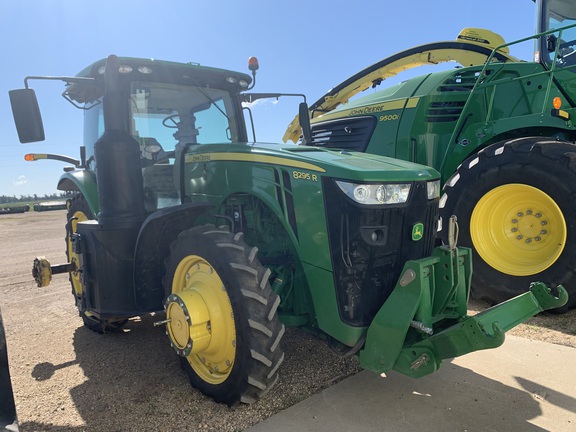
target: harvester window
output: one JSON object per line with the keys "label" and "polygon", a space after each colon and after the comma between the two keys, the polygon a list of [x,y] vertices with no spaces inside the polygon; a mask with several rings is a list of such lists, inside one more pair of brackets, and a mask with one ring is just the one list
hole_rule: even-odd
{"label": "harvester window", "polygon": [[[543,59],[548,63],[553,63],[556,49],[558,49],[558,58],[556,64],[561,67],[568,67],[576,65],[576,28],[571,28],[564,31],[548,36],[548,42],[545,44],[547,52]],[[576,24],[576,8],[573,3],[565,0],[549,0],[545,6],[545,12],[543,18],[542,31],[557,29],[571,25]]]}

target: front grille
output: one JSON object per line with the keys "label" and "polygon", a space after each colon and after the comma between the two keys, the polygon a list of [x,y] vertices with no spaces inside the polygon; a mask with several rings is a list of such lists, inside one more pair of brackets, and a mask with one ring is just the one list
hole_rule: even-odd
{"label": "front grille", "polygon": [[[368,326],[377,312],[393,290],[406,261],[426,257],[431,254],[434,246],[438,217],[438,200],[428,201],[425,182],[413,183],[408,203],[392,206],[359,206],[343,194],[333,180],[324,178],[323,183],[334,279],[341,319],[351,325],[360,326]],[[412,240],[412,227],[417,223],[424,223],[424,237],[418,241]],[[382,234],[374,243],[365,233],[371,229]]]}
{"label": "front grille", "polygon": [[371,116],[361,117],[347,118],[313,124],[312,127],[312,139],[309,145],[314,146],[349,150],[354,151],[365,152],[373,132],[376,125],[376,118]]}

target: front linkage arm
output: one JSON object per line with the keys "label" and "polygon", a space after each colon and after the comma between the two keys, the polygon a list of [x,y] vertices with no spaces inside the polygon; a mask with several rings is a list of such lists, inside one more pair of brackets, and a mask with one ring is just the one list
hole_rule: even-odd
{"label": "front linkage arm", "polygon": [[440,366],[443,359],[451,358],[482,349],[496,348],[504,342],[505,332],[542,311],[563,306],[568,300],[568,293],[561,285],[557,287],[557,297],[541,282],[532,283],[529,291],[473,316],[467,316],[466,307],[469,292],[471,269],[471,251],[463,247],[459,249],[437,248],[432,257],[406,263],[400,279],[394,291],[375,317],[367,332],[366,344],[360,355],[361,367],[380,373],[395,370],[411,377],[420,377],[436,371]]}

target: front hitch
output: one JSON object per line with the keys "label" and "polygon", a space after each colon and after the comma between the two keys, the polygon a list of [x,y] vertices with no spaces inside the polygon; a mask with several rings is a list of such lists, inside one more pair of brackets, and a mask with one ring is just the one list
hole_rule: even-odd
{"label": "front hitch", "polygon": [[366,343],[360,354],[361,367],[380,373],[393,370],[412,377],[419,377],[432,373],[440,367],[442,360],[466,354],[477,350],[495,348],[503,344],[505,337],[505,332],[544,310],[561,307],[568,302],[568,293],[562,285],[557,286],[557,296],[542,282],[532,282],[529,291],[490,308],[474,316],[467,316],[466,305],[469,289],[469,277],[471,269],[471,255],[464,247],[451,250],[437,248],[431,258],[407,262],[402,274],[415,273],[408,284],[402,285],[403,275],[391,295],[375,317],[367,332]]}
{"label": "front hitch", "polygon": [[394,366],[394,370],[410,376],[418,377],[428,374],[437,370],[443,359],[454,358],[474,351],[499,347],[505,342],[505,332],[535,315],[545,310],[564,306],[568,300],[568,294],[565,288],[559,284],[557,288],[558,295],[554,296],[549,288],[541,282],[532,282],[529,291],[490,308],[476,315],[465,317],[461,322],[412,345],[404,347]]}

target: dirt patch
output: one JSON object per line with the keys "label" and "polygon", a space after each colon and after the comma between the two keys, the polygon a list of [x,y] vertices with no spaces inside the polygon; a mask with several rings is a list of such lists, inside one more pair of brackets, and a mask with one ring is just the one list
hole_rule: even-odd
{"label": "dirt patch", "polygon": [[[19,418],[22,431],[127,431],[160,430],[236,431],[245,429],[360,370],[357,360],[337,358],[315,337],[299,331],[288,330],[283,342],[286,358],[282,366],[279,382],[265,398],[251,406],[241,405],[234,409],[215,403],[190,387],[175,355],[169,347],[162,328],[152,326],[161,316],[148,316],[130,321],[123,332],[116,334],[98,335],[83,327],[73,303],[67,276],[57,275],[49,287],[37,288],[31,278],[30,272],[32,260],[37,254],[45,255],[53,264],[65,262],[64,226],[65,210],[52,212],[5,215],[0,219],[0,298],[6,330],[11,372]],[[541,314],[510,332],[520,336],[576,347],[576,310],[565,315]],[[488,305],[479,302],[471,302],[471,311],[479,311]]]}

